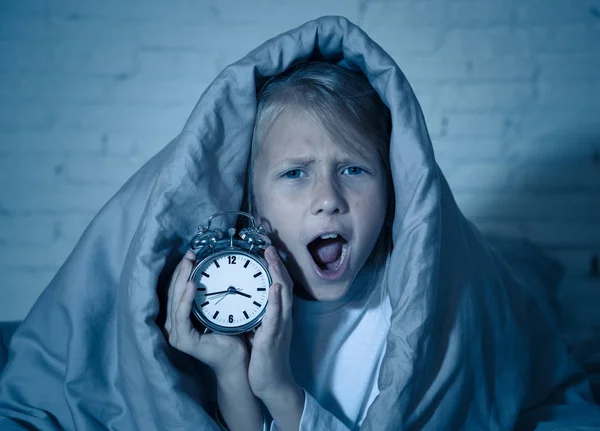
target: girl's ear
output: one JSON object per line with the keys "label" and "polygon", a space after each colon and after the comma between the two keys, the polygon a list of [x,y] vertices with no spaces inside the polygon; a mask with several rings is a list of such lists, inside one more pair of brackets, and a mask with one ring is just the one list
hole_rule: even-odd
{"label": "girl's ear", "polygon": [[260,217],[260,216],[253,214],[257,226],[261,226],[261,224],[264,228],[266,233],[269,234],[273,232],[272,227],[268,220]]}

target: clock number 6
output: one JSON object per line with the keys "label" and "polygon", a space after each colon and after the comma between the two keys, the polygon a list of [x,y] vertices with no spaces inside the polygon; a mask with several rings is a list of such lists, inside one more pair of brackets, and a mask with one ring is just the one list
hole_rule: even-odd
{"label": "clock number 6", "polygon": [[229,315],[229,320],[228,318],[229,323],[233,323],[233,315]]}
{"label": "clock number 6", "polygon": [[227,263],[232,264],[236,264],[236,256],[228,256],[228,260],[229,262]]}

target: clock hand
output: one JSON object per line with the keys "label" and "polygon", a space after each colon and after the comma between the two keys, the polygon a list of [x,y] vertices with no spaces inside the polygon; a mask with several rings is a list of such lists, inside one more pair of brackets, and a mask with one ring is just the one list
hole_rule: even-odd
{"label": "clock hand", "polygon": [[230,286],[230,287],[223,295],[215,304],[216,305],[220,303],[224,298],[230,294],[238,294],[246,297],[251,298],[251,296],[247,294],[240,292],[244,289],[239,289],[232,286]]}
{"label": "clock hand", "polygon": [[221,297],[219,299],[215,304],[215,305],[219,304],[222,300],[230,294],[232,294],[228,291],[226,291],[226,293]]}
{"label": "clock hand", "polygon": [[229,293],[229,290],[224,290],[222,291],[213,292],[209,293],[206,293],[205,296],[209,296],[218,294]]}

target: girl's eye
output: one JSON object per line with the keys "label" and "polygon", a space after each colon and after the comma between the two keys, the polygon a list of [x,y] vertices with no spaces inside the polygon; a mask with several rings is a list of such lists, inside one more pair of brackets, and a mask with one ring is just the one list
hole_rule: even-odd
{"label": "girl's eye", "polygon": [[303,176],[303,171],[302,171],[298,169],[293,169],[288,171],[283,174],[284,177],[290,179],[294,179],[299,178]]}
{"label": "girl's eye", "polygon": [[362,168],[354,166],[352,166],[347,168],[342,172],[345,174],[353,176],[355,175],[359,175],[365,172]]}

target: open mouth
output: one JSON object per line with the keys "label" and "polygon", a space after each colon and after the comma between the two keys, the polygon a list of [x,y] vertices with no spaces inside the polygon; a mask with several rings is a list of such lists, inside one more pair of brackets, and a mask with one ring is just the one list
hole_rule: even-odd
{"label": "open mouth", "polygon": [[331,273],[331,275],[338,272],[343,269],[342,267],[346,260],[346,255],[348,247],[348,241],[342,235],[333,233],[322,235],[310,242],[307,247],[317,268],[324,273]]}

